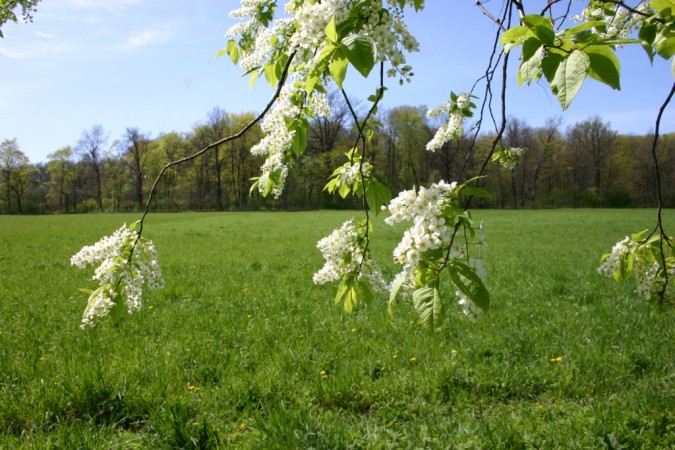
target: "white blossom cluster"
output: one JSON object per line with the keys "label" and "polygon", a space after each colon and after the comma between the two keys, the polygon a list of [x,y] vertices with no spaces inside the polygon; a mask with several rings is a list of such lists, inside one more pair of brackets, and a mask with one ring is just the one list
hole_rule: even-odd
{"label": "white blossom cluster", "polygon": [[286,7],[286,12],[293,14],[294,18],[298,26],[290,41],[290,49],[313,53],[316,48],[326,39],[325,32],[327,25],[334,15],[337,23],[346,16],[348,12],[340,0],[325,0],[320,2],[304,2],[299,5],[295,2],[289,2]]}
{"label": "white blossom cluster", "polygon": [[[403,13],[395,1],[388,0],[388,10],[383,9],[383,0],[372,0],[361,2],[342,0],[303,1],[291,0],[286,3],[284,10],[290,17],[272,18],[277,1],[273,0],[241,0],[241,6],[230,13],[231,18],[242,20],[230,28],[226,35],[230,40],[239,40],[239,65],[248,72],[265,65],[272,58],[281,53],[288,55],[295,53],[292,75],[276,101],[274,109],[268,113],[262,125],[266,136],[250,150],[253,154],[267,156],[257,187],[262,192],[270,192],[277,197],[281,195],[288,169],[294,135],[287,124],[302,116],[330,116],[330,109],[323,95],[315,92],[306,96],[304,105],[291,99],[305,92],[308,75],[313,74],[322,55],[322,50],[334,45],[326,37],[326,27],[333,18],[336,23],[342,23],[358,8],[357,15],[366,22],[349,37],[355,39],[365,38],[372,41],[377,61],[389,61],[393,71],[390,75],[397,73],[409,78],[413,69],[407,65],[403,51],[418,51],[419,45],[403,21]],[[415,2],[410,1],[406,5],[413,7]],[[272,190],[268,184],[272,183]]]}
{"label": "white blossom cluster", "polygon": [[[288,129],[288,123],[303,115],[303,109],[292,102],[291,98],[295,94],[305,95],[304,91],[290,85],[285,85],[275,106],[265,117],[260,128],[266,133],[265,137],[250,149],[253,155],[265,156],[266,160],[261,168],[261,174],[258,184],[259,191],[264,192],[268,183],[272,182],[274,186],[271,193],[277,198],[282,194],[284,185],[288,172],[288,161],[295,132]],[[330,110],[324,94],[314,92],[313,96],[308,96],[306,108],[318,116],[330,116]],[[274,174],[274,181],[269,179]]]}
{"label": "white blossom cluster", "polygon": [[324,266],[314,274],[313,279],[314,284],[324,284],[329,282],[341,280],[346,274],[359,272],[359,277],[364,277],[375,291],[385,292],[387,287],[380,269],[373,260],[364,256],[364,251],[359,243],[358,225],[352,220],[345,221],[340,228],[336,229],[329,235],[323,238],[317,243],[317,247],[325,260]]}
{"label": "white blossom cluster", "polygon": [[341,167],[338,173],[339,180],[338,182],[338,186],[346,186],[353,187],[358,182],[369,177],[371,174],[373,167],[371,163],[358,161],[360,162],[346,163]]}
{"label": "white blossom cluster", "polygon": [[605,9],[606,5],[604,1],[600,3],[593,2],[578,15],[573,17],[572,20],[578,23],[601,21],[606,23],[606,30],[600,31],[596,28],[593,28],[594,32],[604,38],[628,38],[638,25],[644,18],[640,13],[649,13],[651,9],[651,0],[638,1],[636,5],[630,7],[639,13],[632,12],[627,7],[617,5],[610,16]]}
{"label": "white blossom cluster", "polygon": [[[90,265],[99,264],[94,273],[92,279],[98,281],[100,286],[92,295],[83,315],[82,328],[95,325],[95,318],[107,316],[116,303],[123,298],[129,314],[139,310],[142,304],[142,287],[145,282],[150,289],[157,289],[162,287],[164,283],[157,260],[157,252],[152,242],[146,239],[139,238],[138,233],[125,224],[110,236],[104,237],[95,244],[83,247],[78,253],[71,257],[71,265],[82,269]],[[133,256],[129,258],[134,245]]]}
{"label": "white blossom cluster", "polygon": [[[622,258],[627,254],[632,254],[633,262],[633,274],[635,275],[637,283],[637,296],[650,300],[661,293],[666,282],[665,274],[657,261],[653,258],[648,250],[640,251],[640,245],[626,236],[624,239],[618,242],[613,246],[612,250],[597,269],[601,275],[612,278],[614,274],[620,271],[620,266]],[[667,272],[669,277],[675,277],[675,267],[669,267]]]}
{"label": "white blossom cluster", "polygon": [[[384,222],[391,225],[404,221],[413,222],[412,226],[405,231],[402,239],[394,250],[393,255],[394,262],[403,266],[403,270],[394,279],[392,286],[400,285],[403,292],[409,295],[415,290],[415,275],[421,260],[440,264],[445,258],[463,260],[481,279],[486,275],[482,258],[486,247],[483,229],[481,225],[476,249],[469,254],[467,247],[453,242],[454,228],[451,224],[447,224],[444,216],[444,210],[455,193],[457,182],[449,183],[442,181],[427,188],[422,187],[401,192],[386,208],[391,214]],[[473,317],[481,310],[461,292],[457,291],[459,302],[466,314]],[[440,255],[430,255],[426,252],[443,249]]]}
{"label": "white blossom cluster", "polygon": [[463,112],[470,104],[470,94],[466,92],[458,94],[456,102],[451,100],[432,109],[427,112],[427,118],[434,118],[439,117],[444,114],[448,114],[448,120],[440,126],[431,141],[427,143],[426,149],[433,152],[441,148],[447,142],[461,135],[465,116]]}

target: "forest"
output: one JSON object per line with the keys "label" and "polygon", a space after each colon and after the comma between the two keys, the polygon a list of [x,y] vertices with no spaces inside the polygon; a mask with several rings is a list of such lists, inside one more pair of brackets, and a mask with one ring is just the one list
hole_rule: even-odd
{"label": "forest", "polygon": [[[78,142],[51,152],[46,162],[32,163],[21,149],[16,139],[4,139],[0,145],[0,212],[7,214],[39,214],[143,211],[155,179],[165,164],[184,157],[238,131],[255,117],[254,113],[231,113],[216,107],[188,132],[172,132],[153,137],[136,127],[128,127],[122,135],[113,140],[102,124],[84,129]],[[491,198],[474,202],[474,207],[486,208],[631,207],[652,207],[655,202],[655,172],[650,155],[653,135],[622,135],[598,115],[565,127],[561,117],[549,118],[542,127],[532,127],[519,118],[509,118],[503,140],[504,147],[519,149],[518,163],[506,166],[491,162],[479,183],[491,193]],[[200,157],[169,169],[157,184],[151,211],[198,211],[284,209],[291,210],[352,208],[361,206],[356,198],[343,199],[336,193],[328,193],[324,187],[334,168],[343,164],[356,138],[348,107],[336,93],[329,97],[332,110],[331,117],[317,117],[311,122],[306,153],[290,170],[284,195],[277,199],[250,192],[251,179],[259,175],[264,158],[250,154],[249,149],[263,137],[260,128],[255,125],[244,137],[213,148]],[[445,144],[433,153],[424,148],[442,122],[427,118],[425,106],[398,106],[379,114],[373,142],[372,162],[374,175],[394,192],[443,180],[455,180],[463,173],[477,173],[490,149],[494,135],[489,133],[474,134],[466,130],[460,139]],[[675,206],[675,175],[673,158],[675,137],[673,132],[660,138],[658,152],[661,163],[664,206]],[[475,152],[468,151],[475,138]]]}

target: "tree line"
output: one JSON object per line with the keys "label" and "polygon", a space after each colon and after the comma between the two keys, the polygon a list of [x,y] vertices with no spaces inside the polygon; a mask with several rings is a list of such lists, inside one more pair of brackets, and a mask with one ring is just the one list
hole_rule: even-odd
{"label": "tree line", "polygon": [[[47,162],[31,163],[15,139],[5,139],[0,145],[0,213],[69,213],[138,211],[144,208],[153,182],[165,164],[190,155],[210,144],[237,132],[254,117],[254,113],[229,113],[217,107],[207,114],[207,118],[185,133],[170,132],[153,138],[136,127],[130,127],[115,141],[100,124],[84,130],[78,142],[49,153]],[[533,127],[516,117],[509,120],[503,141],[506,146],[525,149],[515,167],[508,169],[493,162],[480,182],[493,196],[482,200],[474,206],[500,208],[606,207],[646,207],[655,205],[655,173],[651,157],[652,136],[620,135],[609,123],[596,116],[564,128],[560,118],[550,118],[542,127]],[[200,157],[169,169],[157,185],[151,209],[155,211],[346,208],[359,206],[354,199],[343,199],[322,189],[333,169],[346,161],[345,155],[354,144],[355,135],[348,108],[332,95],[333,116],[316,118],[311,124],[305,157],[296,163],[289,175],[284,195],[276,200],[249,193],[252,178],[258,175],[263,159],[250,154],[249,149],[263,136],[260,127],[253,127],[243,138],[219,145]],[[456,180],[463,168],[476,173],[495,136],[484,132],[476,137],[469,130],[459,139],[432,153],[424,149],[439,125],[425,116],[426,107],[398,106],[380,115],[372,140],[374,172],[393,192],[442,180]],[[662,177],[665,206],[675,206],[675,176],[673,156],[675,133],[660,139],[658,151],[663,170]],[[476,139],[474,151],[470,151],[472,139]]]}

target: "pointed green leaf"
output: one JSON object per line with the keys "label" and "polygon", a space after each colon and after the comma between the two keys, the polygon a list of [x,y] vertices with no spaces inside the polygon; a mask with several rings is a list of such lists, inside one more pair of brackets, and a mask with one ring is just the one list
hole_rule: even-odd
{"label": "pointed green leaf", "polygon": [[574,50],[563,60],[560,63],[551,84],[551,88],[557,97],[563,109],[567,109],[578,92],[590,69],[590,59],[588,55],[582,51],[578,50]]}
{"label": "pointed green leaf", "polygon": [[349,61],[341,47],[335,52],[331,61],[329,65],[329,71],[331,75],[337,86],[341,89],[343,88],[343,83],[346,77],[347,70]]}
{"label": "pointed green leaf", "polygon": [[526,26],[546,45],[553,45],[555,38],[555,33],[551,21],[543,16],[536,14],[532,14],[526,16],[521,19],[522,23]]}
{"label": "pointed green leaf", "polygon": [[381,207],[386,204],[391,200],[392,194],[389,188],[377,180],[378,179],[371,178],[367,184],[366,193],[366,197],[369,208],[374,211],[376,215],[381,211]]}
{"label": "pointed green leaf", "polygon": [[541,57],[542,56],[544,47],[540,46],[532,57],[522,63],[518,72],[518,86],[522,86],[524,82],[529,85],[532,81],[538,79],[540,75],[540,71]]}
{"label": "pointed green leaf", "polygon": [[491,198],[491,193],[486,190],[482,188],[478,187],[465,187],[462,191],[462,195],[466,197],[473,197],[489,199]]}
{"label": "pointed green leaf", "polygon": [[521,44],[527,34],[531,34],[530,30],[524,26],[516,26],[511,28],[504,32],[500,38],[500,43],[504,46],[504,50],[506,54],[514,47]]}
{"label": "pointed green leaf", "polygon": [[475,304],[480,308],[485,311],[489,309],[490,301],[490,295],[482,280],[469,266],[462,262],[458,261],[453,261],[449,267],[449,274],[455,286]]}
{"label": "pointed green leaf", "polygon": [[349,61],[355,69],[365,77],[367,77],[375,65],[375,52],[371,41],[365,37],[357,36],[350,36],[343,40],[343,49]]}
{"label": "pointed green leaf", "polygon": [[588,75],[593,78],[608,85],[614,89],[620,90],[620,63],[610,46],[599,45],[584,47],[583,51],[588,55],[590,63],[590,69]]}
{"label": "pointed green leaf", "polygon": [[442,311],[443,311],[440,293],[437,286],[438,282],[432,282],[431,285],[427,285],[416,290],[413,294],[413,304],[420,317],[422,323],[426,326],[433,327],[439,324],[442,316]]}
{"label": "pointed green leaf", "polygon": [[627,279],[631,274],[633,270],[634,258],[632,253],[625,253],[620,256],[619,265],[617,269],[613,274],[614,279],[617,283],[621,283]]}
{"label": "pointed green leaf", "polygon": [[552,51],[548,51],[542,59],[540,65],[543,72],[548,82],[552,83],[553,80],[560,64],[563,60],[564,56],[559,53]]}
{"label": "pointed green leaf", "polygon": [[656,44],[656,50],[659,55],[665,59],[670,59],[675,53],[675,36],[673,36],[668,38],[659,40]]}
{"label": "pointed green leaf", "polygon": [[406,276],[397,276],[394,280],[391,286],[390,297],[389,299],[388,310],[391,315],[393,311],[392,307],[396,300],[399,292],[406,279]]}
{"label": "pointed green leaf", "polygon": [[338,36],[335,17],[334,15],[329,22],[326,28],[325,32],[326,36],[329,40],[333,42],[337,42],[338,40]]}
{"label": "pointed green leaf", "polygon": [[669,8],[674,11],[675,11],[675,1],[673,0],[652,0],[650,6],[654,9],[658,11],[661,11],[665,9]]}

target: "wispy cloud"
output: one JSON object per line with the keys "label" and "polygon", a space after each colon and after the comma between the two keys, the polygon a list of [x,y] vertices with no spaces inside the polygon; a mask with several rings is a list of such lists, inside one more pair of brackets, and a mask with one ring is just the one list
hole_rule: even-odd
{"label": "wispy cloud", "polygon": [[72,7],[80,9],[87,9],[91,10],[98,9],[110,11],[118,11],[126,9],[128,7],[139,3],[139,0],[113,0],[115,1],[107,0],[70,0],[67,2]]}
{"label": "wispy cloud", "polygon": [[30,58],[38,58],[44,60],[49,60],[67,54],[75,53],[75,46],[67,40],[60,38],[54,34],[39,32],[35,33],[36,39],[31,39],[16,41],[8,41],[8,45],[4,45],[0,44],[0,58],[19,60]]}
{"label": "wispy cloud", "polygon": [[139,48],[151,45],[161,45],[171,40],[176,33],[175,28],[169,24],[164,24],[164,25],[153,27],[147,27],[139,31],[134,32],[125,40],[125,48]]}

